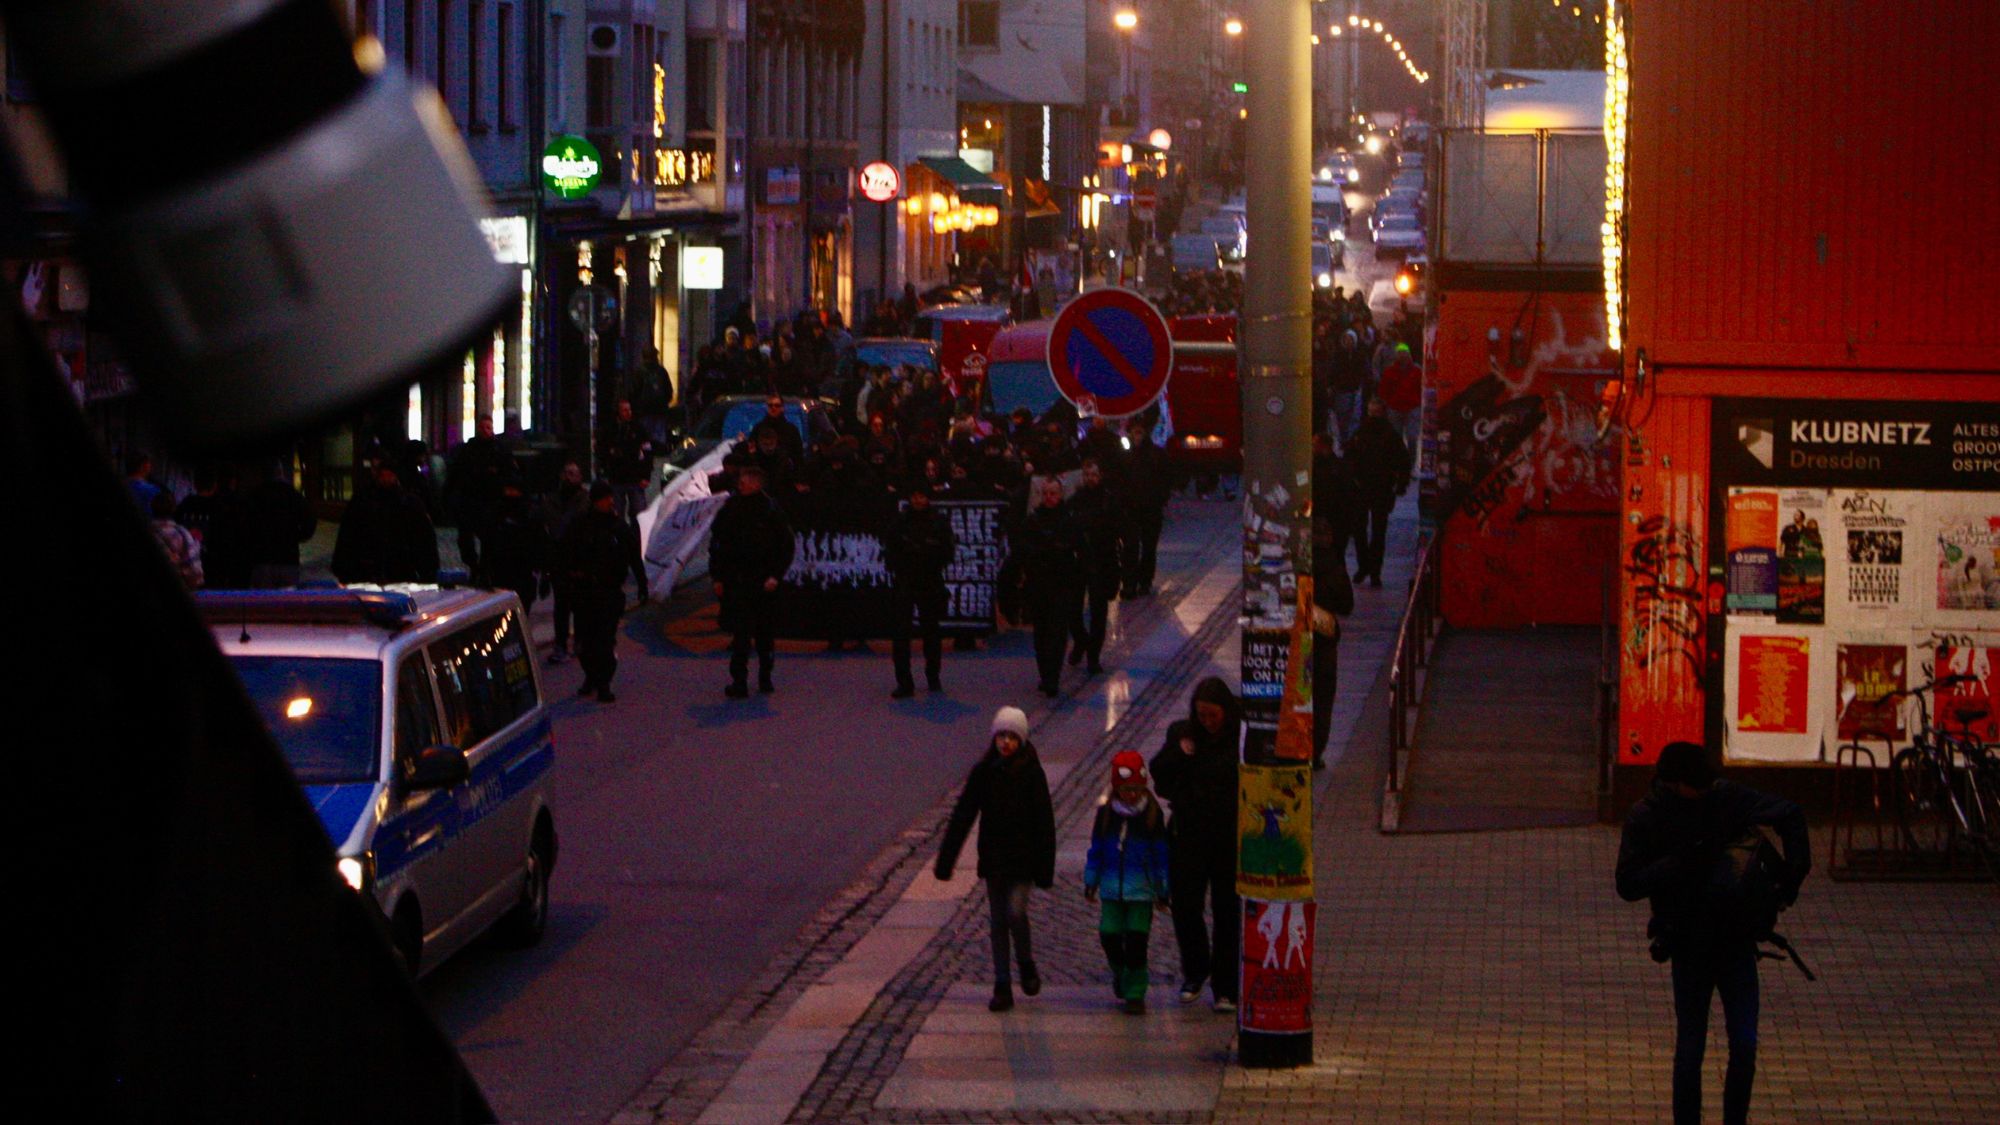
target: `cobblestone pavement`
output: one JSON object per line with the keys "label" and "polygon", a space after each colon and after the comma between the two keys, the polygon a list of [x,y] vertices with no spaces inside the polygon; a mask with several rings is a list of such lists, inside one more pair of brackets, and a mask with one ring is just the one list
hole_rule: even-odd
{"label": "cobblestone pavement", "polygon": [[[1375,831],[1386,718],[1381,687],[1403,576],[1392,571],[1387,594],[1366,589],[1345,630],[1336,765],[1319,779],[1316,863],[1321,910],[1315,971],[1316,1065],[1299,1071],[1250,1072],[1234,1066],[1228,1018],[1175,1002],[1171,926],[1157,924],[1152,946],[1153,1010],[1139,1019],[1115,1013],[1079,876],[1087,814],[1101,787],[1102,762],[1114,744],[1151,751],[1196,675],[1234,663],[1233,611],[1219,606],[1123,717],[1056,783],[1061,847],[1057,886],[1031,907],[1045,992],[997,1018],[983,1010],[989,985],[983,893],[929,879],[936,820],[914,826],[880,862],[868,909],[849,912],[856,939],[788,965],[772,991],[747,999],[762,1018],[743,1023],[741,1003],[616,1121],[892,1121],[1658,1121],[1667,1118],[1672,1026],[1667,971],[1645,957],[1644,906],[1620,903],[1610,888],[1618,834],[1613,826],[1391,836]],[[2000,897],[1989,887],[1833,883],[1817,873],[1784,926],[1822,979],[1808,984],[1788,963],[1766,965],[1756,1115],[1762,1121],[1999,1121]],[[895,955],[893,972],[832,1018],[797,1020],[807,982],[827,983],[905,910],[919,910],[928,921]],[[805,1047],[810,1060],[781,1107],[728,1103],[716,1094],[766,1065],[776,1081],[789,1050]],[[1709,1113],[1718,1114],[1723,1048],[1718,1017],[1709,1049]],[[1391,529],[1406,561],[1415,523],[1406,510]],[[882,890],[910,885],[902,902],[884,908]]]}

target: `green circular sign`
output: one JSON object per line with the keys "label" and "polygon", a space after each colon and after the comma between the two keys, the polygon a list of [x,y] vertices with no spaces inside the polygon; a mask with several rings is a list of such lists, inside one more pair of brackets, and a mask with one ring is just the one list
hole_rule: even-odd
{"label": "green circular sign", "polygon": [[545,150],[542,159],[543,180],[545,187],[564,199],[576,199],[586,195],[598,185],[602,169],[602,161],[598,150],[586,139],[572,135],[558,136]]}

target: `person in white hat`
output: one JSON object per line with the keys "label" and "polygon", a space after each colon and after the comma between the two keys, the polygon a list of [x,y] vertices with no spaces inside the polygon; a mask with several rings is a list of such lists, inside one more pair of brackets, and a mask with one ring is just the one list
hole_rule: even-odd
{"label": "person in white hat", "polygon": [[949,881],[959,853],[976,820],[980,822],[977,873],[988,885],[995,984],[989,1010],[1001,1013],[1014,1007],[1011,967],[1018,963],[1023,994],[1034,997],[1041,989],[1041,979],[1033,959],[1027,908],[1030,886],[1048,889],[1053,885],[1055,854],[1054,818],[1047,779],[1033,745],[1028,739],[1028,721],[1022,710],[1007,705],[995,712],[988,749],[969,775],[953,809],[935,865],[936,878]]}

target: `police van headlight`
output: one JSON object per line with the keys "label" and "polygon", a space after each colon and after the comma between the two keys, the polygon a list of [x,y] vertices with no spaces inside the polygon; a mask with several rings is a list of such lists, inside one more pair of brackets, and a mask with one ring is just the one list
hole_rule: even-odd
{"label": "police van headlight", "polygon": [[1318,287],[1324,289],[1331,288],[1333,281],[1332,273],[1322,272],[1317,275],[1316,280]]}
{"label": "police van headlight", "polygon": [[357,892],[366,892],[372,883],[373,873],[372,854],[366,853],[360,856],[344,856],[337,859],[336,868],[345,883]]}

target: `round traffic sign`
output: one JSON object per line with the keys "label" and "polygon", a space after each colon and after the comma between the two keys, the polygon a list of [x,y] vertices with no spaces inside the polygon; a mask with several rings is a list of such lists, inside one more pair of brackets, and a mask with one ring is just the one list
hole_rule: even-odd
{"label": "round traffic sign", "polygon": [[1069,401],[1107,418],[1118,418],[1140,413],[1164,392],[1173,363],[1172,342],[1164,316],[1149,301],[1131,290],[1108,288],[1087,293],[1067,303],[1051,327],[1048,345],[1048,362],[1057,387]]}

